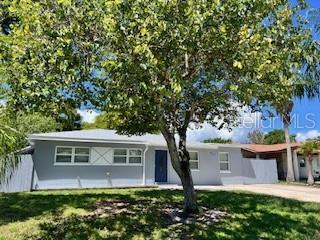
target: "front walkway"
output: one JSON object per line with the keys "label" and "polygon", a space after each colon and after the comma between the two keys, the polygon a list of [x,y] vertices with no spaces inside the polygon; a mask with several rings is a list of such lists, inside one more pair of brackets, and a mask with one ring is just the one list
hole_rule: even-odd
{"label": "front walkway", "polygon": [[[198,190],[203,190],[216,191],[220,190],[227,191],[247,191],[281,197],[294,199],[302,201],[311,202],[320,202],[320,188],[303,186],[297,186],[282,184],[256,184],[252,185],[236,185],[214,186],[204,185],[202,186],[198,185],[194,187]],[[160,188],[171,189],[182,189],[182,187],[177,185],[171,185],[159,185]]]}

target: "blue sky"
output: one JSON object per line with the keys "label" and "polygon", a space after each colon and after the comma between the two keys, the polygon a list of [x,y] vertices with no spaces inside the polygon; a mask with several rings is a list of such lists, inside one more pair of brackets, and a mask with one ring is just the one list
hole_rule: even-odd
{"label": "blue sky", "polygon": [[[302,141],[308,138],[312,138],[320,135],[320,99],[296,99],[294,102],[293,117],[292,124],[290,128],[290,132],[297,135],[298,140]],[[237,127],[231,132],[225,129],[220,131],[211,127],[211,126],[205,124],[202,129],[190,130],[188,134],[189,140],[194,141],[200,141],[210,137],[214,137],[218,136],[226,138],[231,138],[235,141],[241,142],[245,142],[248,132],[254,128],[258,128],[265,132],[278,128],[282,128],[281,121],[279,118],[275,118],[271,121],[269,118],[266,122],[261,120],[261,115],[257,114],[243,113],[242,116],[247,121],[251,122],[248,127]],[[94,111],[79,110],[79,113],[83,116],[83,120],[91,123],[98,114],[98,113]],[[307,3],[313,8],[320,8],[320,0],[307,0]],[[297,0],[290,0],[293,5]],[[320,39],[319,35],[316,39]]]}

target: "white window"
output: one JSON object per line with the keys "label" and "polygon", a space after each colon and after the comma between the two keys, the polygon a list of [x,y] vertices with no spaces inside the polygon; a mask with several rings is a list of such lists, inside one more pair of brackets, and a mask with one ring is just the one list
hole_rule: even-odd
{"label": "white window", "polygon": [[221,152],[220,151],[219,156],[220,172],[230,172],[230,164],[229,153],[227,152]]}
{"label": "white window", "polygon": [[113,152],[113,163],[116,164],[122,164],[137,165],[141,165],[142,163],[142,150],[140,149],[114,149]]}
{"label": "white window", "polygon": [[190,169],[193,170],[199,170],[199,156],[198,152],[194,151],[189,151],[190,161],[189,160],[190,165]]}
{"label": "white window", "polygon": [[90,155],[90,148],[86,147],[75,147],[61,146],[57,146],[56,148],[55,163],[58,164],[78,164],[89,163]]}
{"label": "white window", "polygon": [[141,164],[142,162],[142,150],[138,149],[129,149],[129,164]]}
{"label": "white window", "polygon": [[127,149],[114,149],[113,154],[113,163],[118,164],[126,164],[127,162]]}
{"label": "white window", "polygon": [[90,155],[90,149],[88,148],[81,148],[75,147],[74,150],[74,162],[77,163],[89,163]]}
{"label": "white window", "polygon": [[57,147],[56,150],[56,155],[55,162],[58,163],[71,163],[72,161],[72,147]]}

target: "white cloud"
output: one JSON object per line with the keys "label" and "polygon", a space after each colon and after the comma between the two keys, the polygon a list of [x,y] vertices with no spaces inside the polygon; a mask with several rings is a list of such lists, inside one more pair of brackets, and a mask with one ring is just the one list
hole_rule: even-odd
{"label": "white cloud", "polygon": [[96,111],[92,110],[82,110],[78,109],[77,112],[81,115],[83,123],[84,122],[90,123],[94,122],[95,119],[100,113]]}
{"label": "white cloud", "polygon": [[320,131],[316,130],[310,130],[308,131],[303,133],[299,132],[296,135],[296,140],[302,142],[308,139],[318,138],[316,137],[320,136]]}
{"label": "white cloud", "polygon": [[209,138],[216,137],[221,137],[225,139],[231,139],[235,142],[241,142],[243,143],[247,141],[247,137],[248,133],[254,129],[260,128],[262,120],[261,119],[261,113],[259,112],[252,113],[247,111],[247,109],[242,109],[240,115],[240,120],[239,118],[240,124],[236,127],[232,128],[232,130],[224,129],[219,130],[213,127],[207,123],[203,124],[201,128],[197,129],[188,129],[188,140],[193,142],[194,141],[202,141]]}

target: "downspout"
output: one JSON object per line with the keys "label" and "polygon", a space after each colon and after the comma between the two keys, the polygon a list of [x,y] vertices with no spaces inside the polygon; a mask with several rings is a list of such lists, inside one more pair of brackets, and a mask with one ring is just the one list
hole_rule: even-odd
{"label": "downspout", "polygon": [[149,147],[149,145],[146,145],[146,147],[143,153],[143,186],[147,185],[146,184],[146,169],[145,165],[146,161],[145,162],[146,156],[146,152],[148,151]]}

